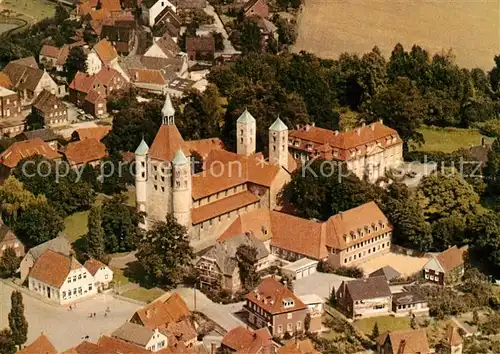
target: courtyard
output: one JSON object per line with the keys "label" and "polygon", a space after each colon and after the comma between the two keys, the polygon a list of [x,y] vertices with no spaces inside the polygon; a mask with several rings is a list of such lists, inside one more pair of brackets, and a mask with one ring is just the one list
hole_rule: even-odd
{"label": "courtyard", "polygon": [[300,295],[312,294],[313,293],[325,299],[329,298],[333,286],[337,291],[343,280],[352,280],[352,278],[341,276],[335,274],[323,273],[317,272],[306,277],[299,279],[294,282],[294,290],[295,294]]}
{"label": "courtyard", "polygon": [[[77,303],[77,307],[71,310],[67,307],[63,307],[46,303],[30,295],[23,291],[23,300],[25,308],[25,315],[29,324],[27,345],[33,342],[42,332],[48,336],[58,351],[63,351],[80,343],[84,337],[89,336],[88,340],[94,342],[102,335],[109,335],[132,316],[135,311],[142,306],[126,301],[119,300],[108,294],[101,294]],[[8,314],[10,310],[10,297],[14,288],[9,284],[0,281],[0,328],[8,328]],[[103,317],[108,306],[110,311],[106,317]],[[88,317],[91,312],[96,314],[95,318]]]}
{"label": "courtyard", "polygon": [[371,259],[359,265],[364,270],[365,276],[380,268],[386,266],[390,266],[398,271],[403,276],[409,276],[413,274],[422,270],[423,266],[427,263],[428,259],[427,257],[417,257],[393,253],[391,252],[382,256]]}

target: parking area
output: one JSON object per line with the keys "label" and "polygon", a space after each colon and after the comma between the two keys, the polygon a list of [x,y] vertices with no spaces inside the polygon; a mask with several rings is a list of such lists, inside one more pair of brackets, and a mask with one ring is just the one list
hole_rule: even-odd
{"label": "parking area", "polygon": [[382,256],[371,259],[364,263],[359,266],[364,270],[366,275],[382,267],[386,266],[390,266],[395,269],[404,276],[408,276],[422,270],[423,266],[427,263],[428,259],[427,257],[417,257],[400,254],[393,253],[391,252]]}
{"label": "parking area", "polygon": [[[58,351],[63,351],[80,343],[84,337],[88,335],[90,341],[96,341],[101,335],[110,334],[122,324],[129,319],[140,306],[131,302],[119,300],[108,294],[101,294],[78,303],[75,309],[71,310],[66,307],[61,307],[43,302],[23,292],[23,300],[25,308],[25,313],[29,326],[27,344],[31,343],[43,332],[48,336]],[[10,297],[14,287],[0,281],[0,328],[8,327],[8,314],[10,310]],[[111,312],[105,317],[103,317],[108,306]],[[95,318],[88,317],[91,312],[96,314]]]}

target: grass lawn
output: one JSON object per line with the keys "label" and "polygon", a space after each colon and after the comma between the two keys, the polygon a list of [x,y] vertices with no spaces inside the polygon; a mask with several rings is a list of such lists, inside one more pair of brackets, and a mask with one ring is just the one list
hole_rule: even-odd
{"label": "grass lawn", "polygon": [[122,294],[122,296],[132,299],[149,303],[153,301],[164,294],[165,292],[161,290],[157,289],[148,289],[140,287],[138,288],[129,290]]}
{"label": "grass lawn", "polygon": [[[422,127],[420,130],[424,137],[425,141],[424,145],[415,149],[421,151],[440,151],[448,153],[455,151],[461,148],[467,148],[473,145],[480,145],[482,136],[477,129],[444,128],[430,127]],[[486,141],[489,142],[493,141],[494,139],[486,137]]]}
{"label": "grass lawn", "polygon": [[113,272],[113,281],[121,286],[122,286],[131,282],[130,281],[123,273],[123,269],[115,268],[114,267],[112,268]]}
{"label": "grass lawn", "polygon": [[135,206],[136,198],[135,192],[135,188],[132,188],[128,190],[122,193],[122,194],[126,196],[126,204],[130,206]]}
{"label": "grass lawn", "polygon": [[5,9],[21,14],[25,15],[29,19],[38,21],[50,17],[54,16],[55,12],[56,3],[48,0],[5,0],[0,3],[0,9]]}
{"label": "grass lawn", "polygon": [[355,326],[366,334],[371,335],[374,326],[376,321],[378,324],[380,334],[386,331],[403,330],[410,329],[410,321],[408,317],[398,317],[386,316],[377,317],[369,318],[358,320],[354,322],[354,326]]}
{"label": "grass lawn", "polygon": [[[64,223],[64,229],[63,231],[71,242],[73,242],[80,238],[88,232],[88,217],[89,211],[81,211],[73,214],[65,218]],[[102,195],[97,195],[94,205],[101,205],[105,197]]]}

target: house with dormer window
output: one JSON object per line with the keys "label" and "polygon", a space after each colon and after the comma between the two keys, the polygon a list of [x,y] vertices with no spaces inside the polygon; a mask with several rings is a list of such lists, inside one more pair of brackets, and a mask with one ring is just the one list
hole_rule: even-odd
{"label": "house with dormer window", "polygon": [[270,277],[263,280],[258,287],[247,295],[247,300],[244,307],[248,314],[248,319],[250,323],[258,328],[268,327],[272,335],[280,337],[287,333],[291,334],[303,332],[305,329],[304,324],[309,312],[308,307],[289,289],[284,285],[277,281],[274,277]]}

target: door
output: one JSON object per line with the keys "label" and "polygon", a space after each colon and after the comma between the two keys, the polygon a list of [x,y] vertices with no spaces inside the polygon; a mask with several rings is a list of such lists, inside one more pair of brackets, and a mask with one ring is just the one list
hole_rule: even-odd
{"label": "door", "polygon": [[47,287],[47,295],[50,300],[51,297],[51,288]]}

